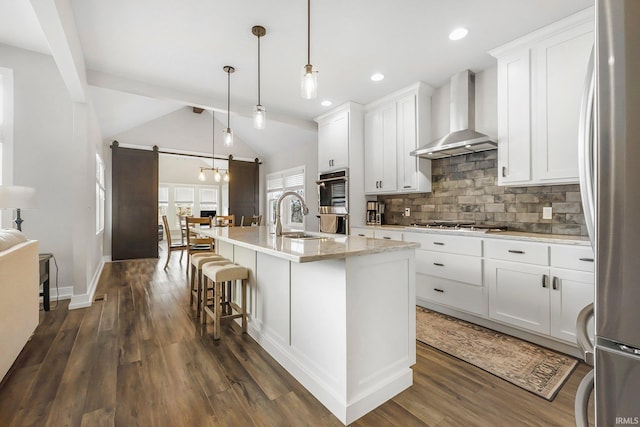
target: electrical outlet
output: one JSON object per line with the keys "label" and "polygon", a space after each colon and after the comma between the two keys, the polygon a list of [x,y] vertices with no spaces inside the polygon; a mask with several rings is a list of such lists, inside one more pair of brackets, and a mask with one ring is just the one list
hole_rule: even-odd
{"label": "electrical outlet", "polygon": [[408,207],[407,206],[404,210],[404,216],[410,216],[410,208]]}
{"label": "electrical outlet", "polygon": [[543,212],[542,219],[552,219],[552,207],[543,207]]}

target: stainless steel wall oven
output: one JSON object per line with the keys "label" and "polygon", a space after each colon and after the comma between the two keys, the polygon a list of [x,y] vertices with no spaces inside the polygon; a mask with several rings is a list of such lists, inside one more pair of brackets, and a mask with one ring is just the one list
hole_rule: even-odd
{"label": "stainless steel wall oven", "polygon": [[337,233],[343,234],[347,234],[348,230],[348,169],[344,169],[320,174],[319,178],[316,182],[318,185],[319,211],[319,215],[328,214],[333,214],[337,215],[338,224]]}

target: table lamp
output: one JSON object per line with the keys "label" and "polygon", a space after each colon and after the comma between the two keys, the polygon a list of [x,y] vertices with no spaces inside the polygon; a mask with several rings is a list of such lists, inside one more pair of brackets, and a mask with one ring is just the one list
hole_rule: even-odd
{"label": "table lamp", "polygon": [[21,225],[23,221],[20,216],[21,209],[32,209],[36,208],[36,204],[35,189],[30,187],[18,186],[0,185],[0,209],[17,209],[15,222],[18,230],[22,232]]}

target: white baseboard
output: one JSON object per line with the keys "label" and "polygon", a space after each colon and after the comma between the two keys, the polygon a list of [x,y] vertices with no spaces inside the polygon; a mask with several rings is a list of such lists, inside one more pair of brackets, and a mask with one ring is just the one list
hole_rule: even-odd
{"label": "white baseboard", "polygon": [[88,289],[86,293],[76,295],[72,295],[71,300],[69,304],[69,310],[90,307],[92,303],[95,292],[97,288],[98,282],[105,263],[104,258],[102,258],[100,263],[89,285]]}
{"label": "white baseboard", "polygon": [[[57,289],[54,287],[50,289],[50,301],[71,299],[73,295],[73,286],[65,286],[63,287],[58,287]],[[42,296],[41,299],[42,301]]]}

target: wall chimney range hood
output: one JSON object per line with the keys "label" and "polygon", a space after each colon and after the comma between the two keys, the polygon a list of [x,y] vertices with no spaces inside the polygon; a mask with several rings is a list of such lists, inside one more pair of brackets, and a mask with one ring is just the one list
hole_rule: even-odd
{"label": "wall chimney range hood", "polygon": [[436,159],[489,150],[497,148],[497,143],[488,136],[475,131],[475,75],[468,69],[452,76],[450,83],[450,133],[411,152],[410,155],[430,159]]}

